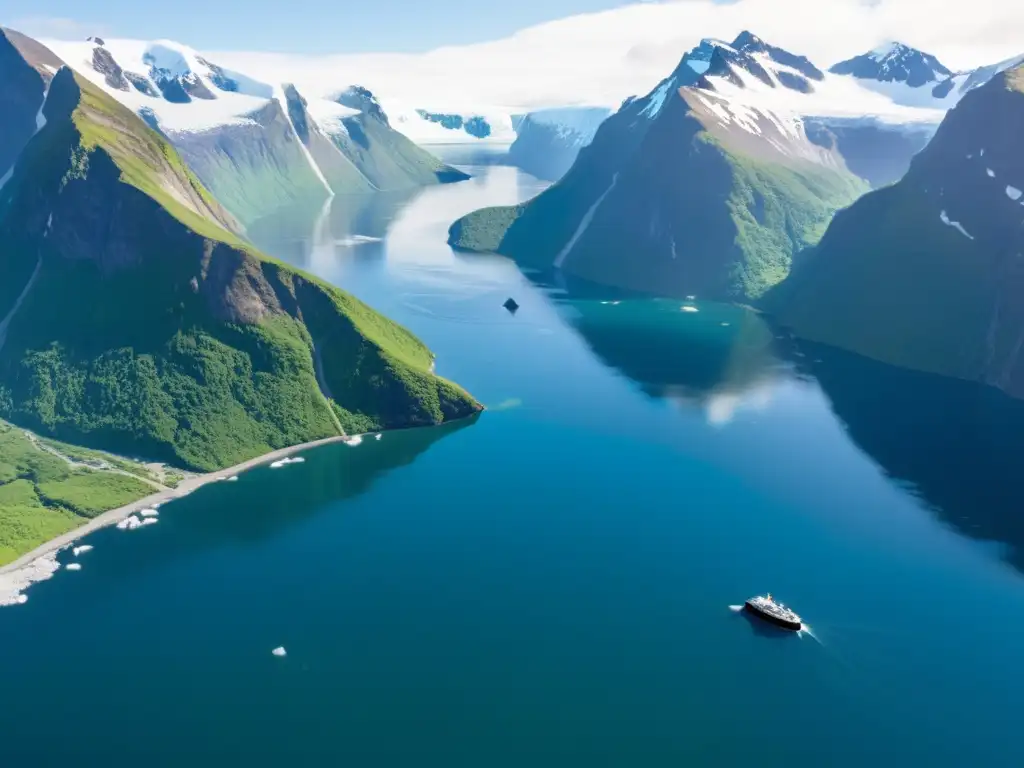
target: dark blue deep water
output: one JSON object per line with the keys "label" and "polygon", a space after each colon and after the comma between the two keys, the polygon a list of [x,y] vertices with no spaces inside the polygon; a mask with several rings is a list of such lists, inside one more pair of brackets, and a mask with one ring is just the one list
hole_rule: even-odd
{"label": "dark blue deep water", "polygon": [[[743,310],[696,302],[700,312],[682,312],[680,303],[621,297],[524,276],[506,259],[454,255],[444,242],[448,223],[468,209],[527,198],[541,186],[510,168],[491,165],[470,182],[368,201],[337,199],[331,212],[291,212],[252,229],[264,249],[330,279],[416,331],[438,354],[438,371],[462,384],[490,407],[476,422],[309,451],[304,464],[252,470],[235,483],[214,484],[163,508],[159,526],[94,534],[80,573],[64,571],[30,589],[27,604],[0,609],[0,766],[266,766],[333,765],[430,768],[552,766],[1024,766],[1024,510],[1022,405],[969,385],[902,372],[826,349],[797,345]],[[729,608],[768,589],[802,613],[813,633],[797,636],[773,632]],[[501,307],[510,295],[522,306],[514,316]]]}

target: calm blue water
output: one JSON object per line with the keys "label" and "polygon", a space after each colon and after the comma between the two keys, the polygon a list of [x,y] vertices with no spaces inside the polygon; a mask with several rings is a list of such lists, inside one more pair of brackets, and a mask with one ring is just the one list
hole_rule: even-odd
{"label": "calm blue water", "polygon": [[[0,609],[0,765],[182,765],[533,766],[825,765],[1021,766],[1024,750],[1016,732],[1024,705],[1024,536],[1019,460],[1024,423],[1021,405],[965,385],[904,373],[824,349],[797,347],[742,310],[698,303],[700,313],[680,312],[680,304],[542,287],[504,259],[454,256],[444,243],[447,224],[468,209],[532,196],[540,183],[495,165],[466,183],[368,203],[339,200],[332,212],[293,212],[252,231],[265,249],[334,281],[413,329],[437,352],[439,372],[462,383],[490,407],[475,423],[384,435],[382,440],[310,451],[304,464],[253,470],[236,483],[212,485],[163,508],[159,525],[136,531],[101,531],[78,573],[64,571],[30,589],[28,604]],[[796,607],[812,627],[813,637],[775,633],[729,609],[767,589]],[[500,306],[509,295],[522,306],[513,317]]]}

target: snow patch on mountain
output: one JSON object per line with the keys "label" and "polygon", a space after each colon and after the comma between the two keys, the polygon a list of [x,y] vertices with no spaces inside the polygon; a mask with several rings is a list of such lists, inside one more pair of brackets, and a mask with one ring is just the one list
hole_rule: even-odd
{"label": "snow patch on mountain", "polygon": [[[198,55],[192,50],[171,41],[150,42],[146,41],[110,39],[105,41],[104,47],[122,69],[150,85],[150,95],[134,87],[127,91],[111,87],[103,74],[93,68],[93,53],[97,43],[88,41],[46,40],[42,42],[77,72],[133,111],[146,110],[155,117],[161,129],[178,132],[206,130],[229,124],[253,124],[247,115],[265,105],[268,96],[249,95],[240,91],[222,91],[211,79],[212,72],[209,67],[200,63]],[[162,96],[154,75],[158,77],[165,73],[169,77],[189,76],[215,96],[178,103],[168,101]],[[256,92],[258,80],[243,78],[247,89]]]}
{"label": "snow patch on mountain", "polygon": [[360,111],[326,99],[307,99],[306,110],[312,119],[329,135],[349,135],[344,123],[344,119],[358,115]]}

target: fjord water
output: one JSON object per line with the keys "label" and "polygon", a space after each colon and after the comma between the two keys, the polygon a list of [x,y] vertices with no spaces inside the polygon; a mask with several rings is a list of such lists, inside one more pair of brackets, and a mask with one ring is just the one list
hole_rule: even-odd
{"label": "fjord water", "polygon": [[[447,224],[472,208],[524,199],[541,184],[505,166],[473,168],[474,180],[408,195],[336,201],[323,211],[291,211],[251,229],[262,248],[339,284],[416,331],[438,354],[438,371],[467,387],[490,408],[475,421],[309,451],[303,464],[258,469],[164,506],[156,527],[94,534],[80,572],[62,572],[30,589],[28,603],[0,610],[2,665],[0,765],[167,765],[553,766],[804,765],[1014,766],[1024,764],[1017,726],[1024,703],[1024,529],[1019,461],[1024,433],[1022,406],[973,386],[900,372],[827,349],[797,346],[747,311],[710,304],[632,298],[532,281],[502,257],[457,256],[444,244]],[[775,633],[729,608],[768,589],[802,613],[814,634]],[[521,306],[514,316],[501,307],[509,295]]]}

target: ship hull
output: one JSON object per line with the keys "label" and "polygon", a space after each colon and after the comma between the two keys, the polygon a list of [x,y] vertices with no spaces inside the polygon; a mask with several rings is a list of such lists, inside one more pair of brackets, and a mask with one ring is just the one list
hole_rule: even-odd
{"label": "ship hull", "polygon": [[799,631],[802,627],[801,621],[792,621],[763,611],[748,600],[744,606],[745,610],[763,620],[781,628],[791,631]]}

